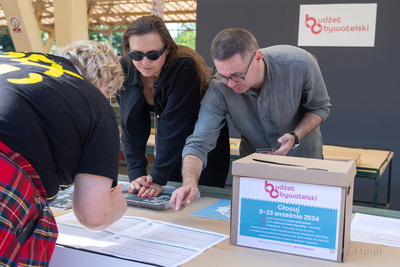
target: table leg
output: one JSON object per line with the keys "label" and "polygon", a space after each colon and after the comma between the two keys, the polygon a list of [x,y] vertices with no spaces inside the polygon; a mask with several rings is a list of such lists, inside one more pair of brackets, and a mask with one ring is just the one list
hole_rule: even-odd
{"label": "table leg", "polygon": [[379,180],[379,175],[378,173],[378,177],[375,177],[375,181],[374,196],[374,200],[373,207],[376,208],[377,206],[378,200],[378,196]]}
{"label": "table leg", "polygon": [[389,164],[388,182],[388,186],[387,199],[386,207],[384,208],[389,209],[390,202],[390,198],[391,184],[391,180],[392,164],[392,159]]}

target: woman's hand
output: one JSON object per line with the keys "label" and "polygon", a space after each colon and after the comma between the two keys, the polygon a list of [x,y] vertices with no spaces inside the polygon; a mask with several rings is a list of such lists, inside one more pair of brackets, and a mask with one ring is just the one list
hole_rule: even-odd
{"label": "woman's hand", "polygon": [[154,197],[159,195],[162,191],[162,186],[154,183],[152,183],[153,179],[150,175],[146,175],[148,176],[142,176],[138,178],[131,182],[127,189],[128,192],[132,194],[138,194],[138,196],[145,197]]}

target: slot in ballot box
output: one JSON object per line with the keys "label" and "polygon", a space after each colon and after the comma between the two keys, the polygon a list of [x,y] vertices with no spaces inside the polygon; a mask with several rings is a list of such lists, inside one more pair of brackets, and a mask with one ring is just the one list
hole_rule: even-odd
{"label": "slot in ballot box", "polygon": [[345,255],[344,251],[349,248],[354,178],[356,173],[356,165],[354,161],[346,162],[259,154],[255,153],[233,162],[232,167],[233,182],[231,212],[231,244],[236,245],[299,255],[334,261],[343,262]]}

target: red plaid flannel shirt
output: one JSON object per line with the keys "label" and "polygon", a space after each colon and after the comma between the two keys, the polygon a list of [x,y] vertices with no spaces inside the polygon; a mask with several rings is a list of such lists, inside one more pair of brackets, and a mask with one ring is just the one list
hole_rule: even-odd
{"label": "red plaid flannel shirt", "polygon": [[[56,223],[53,215],[47,203],[45,190],[37,173],[27,160],[21,155],[13,151],[0,141],[0,151],[5,154],[0,153],[0,266],[48,266],[52,254],[54,250],[55,244],[58,234]],[[34,220],[36,227],[23,245],[17,238],[26,225],[30,220]]]}

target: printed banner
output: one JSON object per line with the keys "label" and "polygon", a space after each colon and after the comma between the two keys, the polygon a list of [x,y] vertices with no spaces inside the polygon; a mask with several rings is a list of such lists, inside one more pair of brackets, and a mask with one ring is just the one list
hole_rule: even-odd
{"label": "printed banner", "polygon": [[151,9],[151,15],[155,15],[161,17],[163,19],[164,14],[164,10],[165,0],[152,0]]}
{"label": "printed banner", "polygon": [[300,5],[299,27],[298,46],[330,46],[353,47],[374,47],[375,43],[376,16],[377,14],[377,3],[371,4],[336,4],[314,5]]}
{"label": "printed banner", "polygon": [[340,187],[326,186],[251,178],[240,177],[239,204],[238,245],[247,246],[325,259],[336,260],[338,253],[340,218],[342,190]]}

